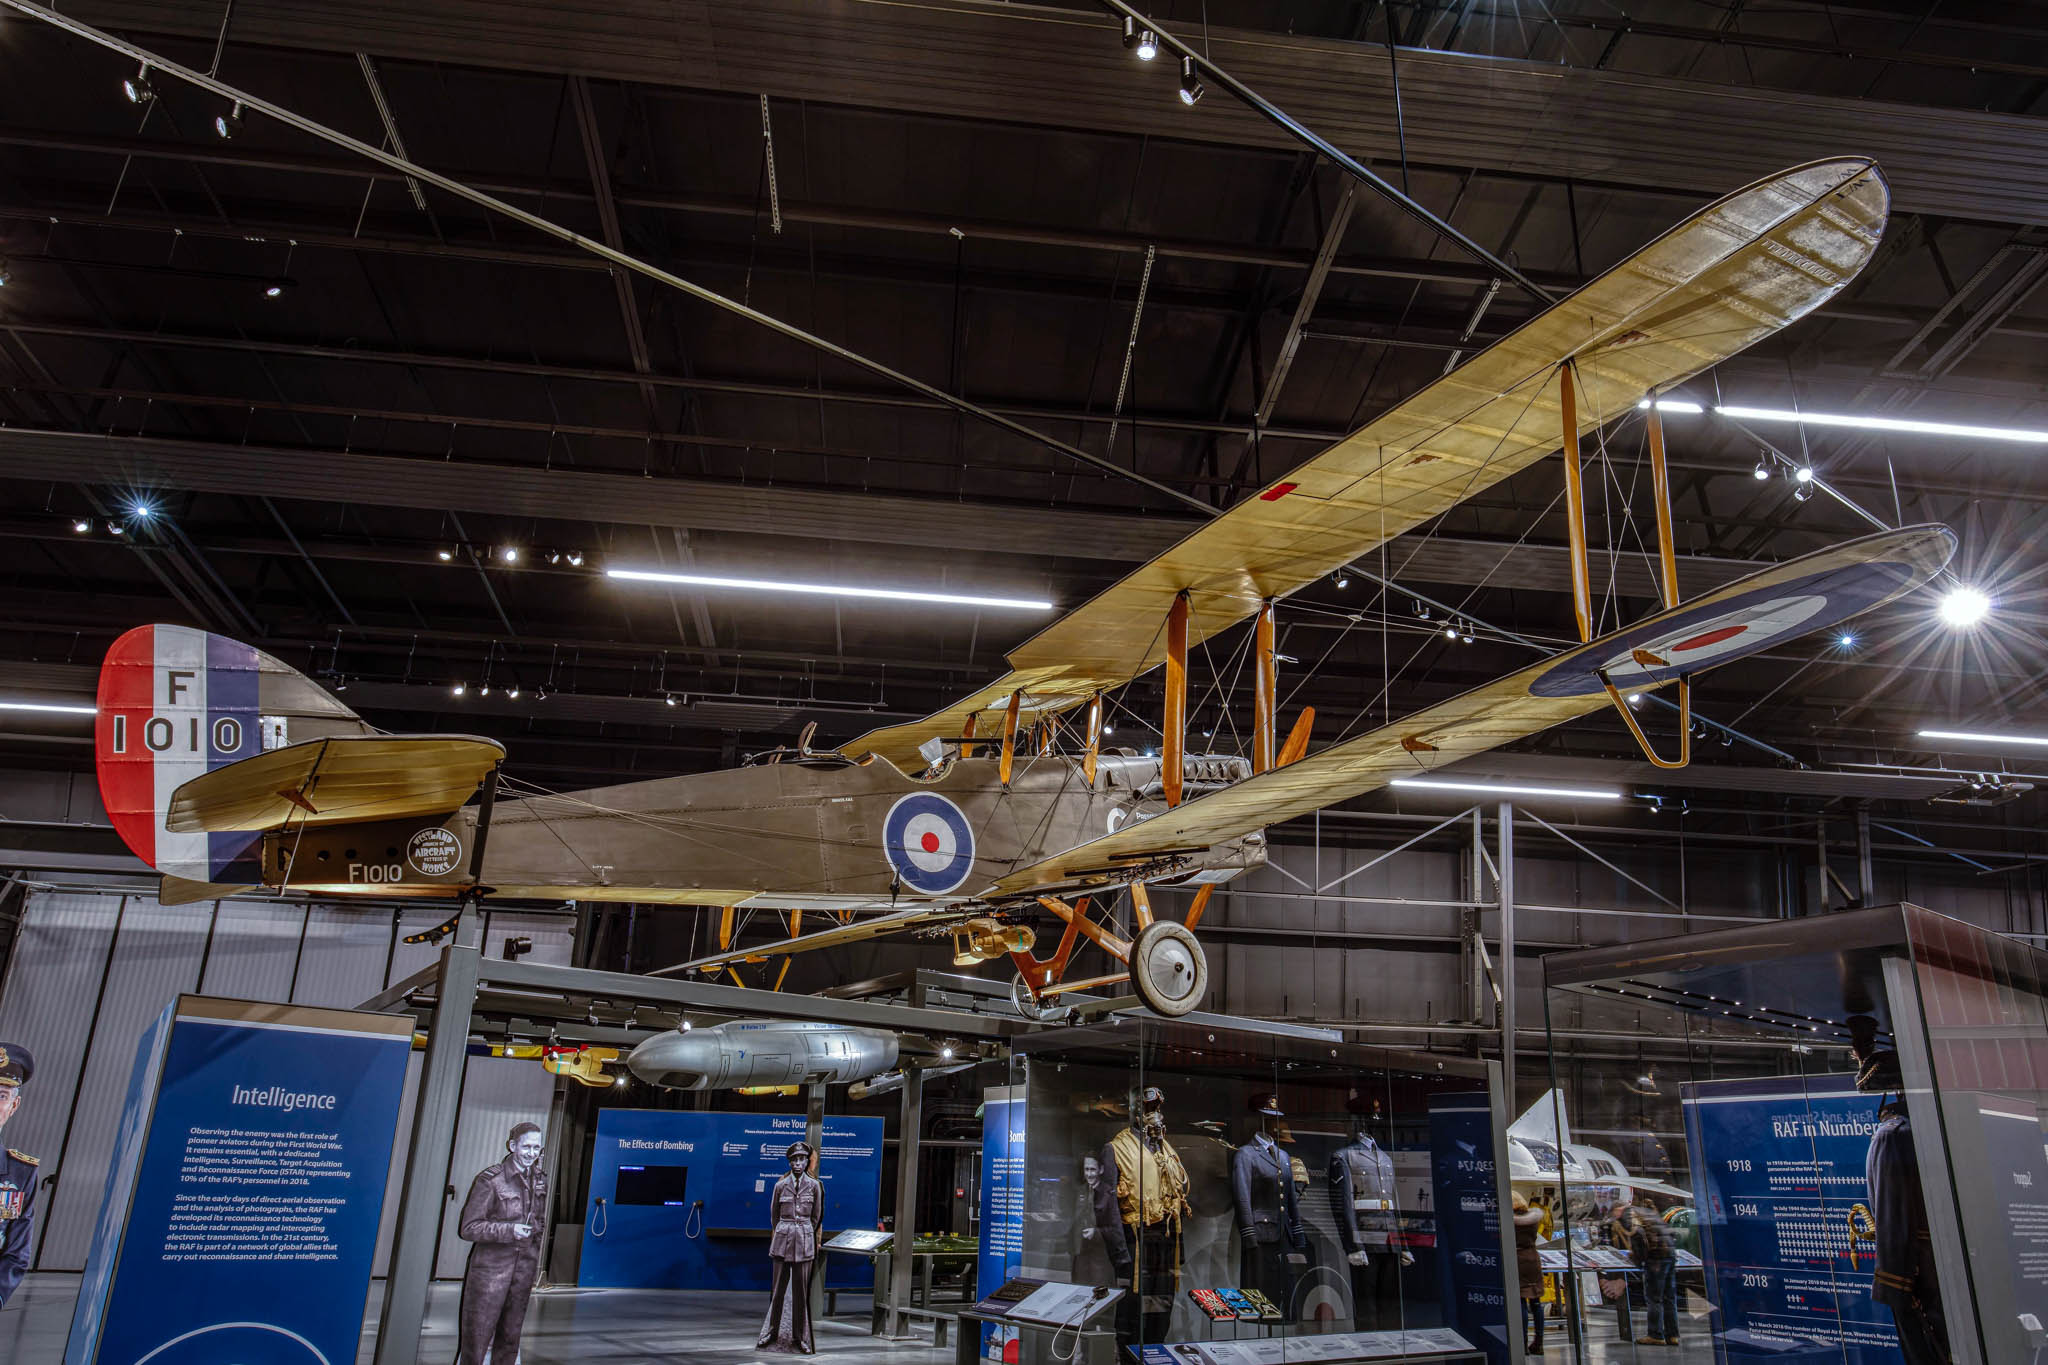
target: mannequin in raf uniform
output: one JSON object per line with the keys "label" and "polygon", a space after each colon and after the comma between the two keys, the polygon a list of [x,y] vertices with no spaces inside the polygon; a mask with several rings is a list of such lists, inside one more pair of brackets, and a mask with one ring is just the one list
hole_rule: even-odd
{"label": "mannequin in raf uniform", "polygon": [[1400,1327],[1400,1268],[1414,1260],[1397,1242],[1399,1214],[1396,1199],[1396,1176],[1392,1158],[1370,1131],[1377,1119],[1353,1093],[1351,1142],[1333,1152],[1328,1164],[1329,1195],[1349,1267],[1355,1324],[1361,1331]]}
{"label": "mannequin in raf uniform", "polygon": [[1251,1139],[1238,1149],[1232,1160],[1232,1185],[1238,1213],[1241,1242],[1240,1276],[1242,1288],[1259,1290],[1284,1314],[1288,1311],[1293,1281],[1306,1262],[1308,1239],[1299,1215],[1291,1159],[1278,1144],[1274,1133],[1283,1115],[1276,1096],[1268,1092],[1251,1101],[1256,1127]]}
{"label": "mannequin in raf uniform", "polygon": [[797,1142],[785,1151],[789,1172],[778,1180],[771,1197],[770,1213],[773,1284],[770,1303],[756,1349],[786,1353],[815,1354],[809,1287],[822,1227],[824,1198],[821,1184],[811,1173],[813,1154],[807,1143]]}
{"label": "mannequin in raf uniform", "polygon": [[[29,1270],[38,1159],[9,1148],[0,1157],[0,1306],[4,1306]],[[0,1044],[0,1129],[20,1107],[22,1087],[33,1073],[33,1059],[26,1049],[14,1043]]]}
{"label": "mannequin in raf uniform", "polygon": [[1878,1044],[1876,1019],[1860,1014],[1847,1020],[1853,1055],[1858,1063],[1857,1090],[1880,1096],[1876,1127],[1866,1154],[1866,1175],[1876,1251],[1871,1298],[1891,1309],[1904,1365],[1948,1365],[1952,1358],[1939,1280],[1898,1054]]}
{"label": "mannequin in raf uniform", "polygon": [[461,1365],[517,1365],[521,1335],[529,1299],[539,1273],[540,1229],[548,1207],[546,1176],[538,1164],[544,1145],[540,1126],[524,1121],[510,1129],[505,1160],[476,1174],[458,1222],[458,1236],[473,1243],[464,1277],[459,1323]]}

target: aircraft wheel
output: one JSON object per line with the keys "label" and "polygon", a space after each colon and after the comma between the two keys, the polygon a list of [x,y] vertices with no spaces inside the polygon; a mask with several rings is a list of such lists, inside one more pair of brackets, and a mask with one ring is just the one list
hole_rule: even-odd
{"label": "aircraft wheel", "polygon": [[1206,957],[1193,932],[1180,923],[1156,921],[1139,933],[1131,950],[1129,962],[1130,979],[1137,996],[1154,1012],[1167,1017],[1178,1017],[1192,1011],[1206,992],[1207,974]]}
{"label": "aircraft wheel", "polygon": [[1037,998],[1020,972],[1013,981],[1011,997],[1014,1006],[1022,1016],[1035,1022],[1051,1023],[1060,1022],[1070,1017],[1073,1011],[1070,1006],[1044,1003]]}

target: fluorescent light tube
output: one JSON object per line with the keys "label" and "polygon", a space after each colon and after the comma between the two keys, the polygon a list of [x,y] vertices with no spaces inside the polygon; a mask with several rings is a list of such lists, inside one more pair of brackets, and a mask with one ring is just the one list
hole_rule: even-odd
{"label": "fluorescent light tube", "polygon": [[[1661,399],[1656,400],[1657,411],[1693,414],[1700,414],[1705,410],[1700,403],[1687,400]],[[1651,400],[1647,398],[1638,401],[1638,410],[1647,410],[1651,405]]]}
{"label": "fluorescent light tube", "polygon": [[1055,604],[1046,601],[993,597],[973,595],[712,576],[612,568],[605,571],[608,578],[676,585],[794,593],[812,595],[1037,611],[1051,610]]}
{"label": "fluorescent light tube", "polygon": [[1771,421],[1933,435],[1957,436],[2024,443],[2048,443],[2048,431],[1973,425],[1912,419],[1726,405],[1718,405],[1715,410],[1721,415],[1740,420]]}
{"label": "fluorescent light tube", "polygon": [[96,714],[96,706],[28,702],[0,701],[0,711],[15,711],[92,716]]}
{"label": "fluorescent light tube", "polygon": [[1598,800],[1621,800],[1624,794],[1617,789],[1537,786],[1430,778],[1395,778],[1389,784],[1394,787],[1457,791],[1502,795],[1517,795]]}
{"label": "fluorescent light tube", "polygon": [[2048,748],[2048,737],[2036,736],[1955,731],[1935,729],[1922,729],[1916,732],[1919,737],[1929,739]]}

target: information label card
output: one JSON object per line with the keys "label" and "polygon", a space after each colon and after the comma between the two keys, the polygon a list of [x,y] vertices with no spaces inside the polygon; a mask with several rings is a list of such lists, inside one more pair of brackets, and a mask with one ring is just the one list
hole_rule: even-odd
{"label": "information label card", "polygon": [[412,1018],[187,996],[179,999],[143,1042],[67,1346],[66,1365],[220,1365],[323,1365],[354,1360],[358,1346],[413,1028]]}

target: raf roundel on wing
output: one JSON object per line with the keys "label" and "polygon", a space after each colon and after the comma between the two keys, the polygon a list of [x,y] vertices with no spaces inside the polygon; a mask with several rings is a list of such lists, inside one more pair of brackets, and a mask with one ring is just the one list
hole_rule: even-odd
{"label": "raf roundel on wing", "polygon": [[884,824],[884,849],[890,865],[906,889],[929,895],[948,893],[964,882],[971,871],[974,857],[974,835],[963,813],[952,801],[933,793],[921,792],[904,796],[892,806]]}

